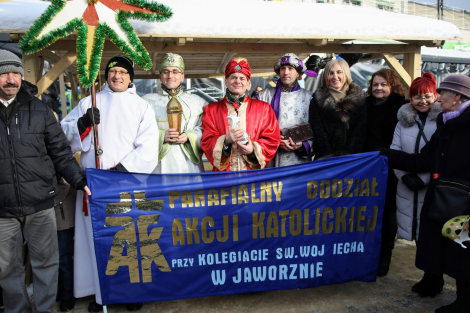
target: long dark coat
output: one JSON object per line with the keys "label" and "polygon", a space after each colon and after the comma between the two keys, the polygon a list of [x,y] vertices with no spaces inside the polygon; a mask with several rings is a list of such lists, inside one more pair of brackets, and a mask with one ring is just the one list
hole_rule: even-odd
{"label": "long dark coat", "polygon": [[421,213],[421,222],[417,247],[416,266],[426,272],[438,275],[444,273],[454,278],[465,281],[470,281],[470,248],[464,249],[458,244],[440,235],[444,224],[429,219],[428,214],[434,195],[436,180],[432,179],[432,175],[436,170],[436,164],[438,164],[438,171],[441,176],[454,179],[460,179],[470,182],[470,106],[458,117],[448,121],[444,125],[442,113],[437,117],[437,130],[427,145],[422,148],[420,154],[408,154],[401,151],[391,150],[389,157],[389,165],[394,168],[412,172],[425,172],[430,171],[431,179],[424,201]]}
{"label": "long dark coat", "polygon": [[366,132],[366,114],[365,95],[361,87],[351,82],[346,97],[336,103],[326,86],[321,86],[314,94],[309,107],[309,122],[312,128],[314,136],[313,141],[315,159],[324,158],[348,154],[361,153]]}
{"label": "long dark coat", "polygon": [[[384,147],[388,148],[391,146],[395,129],[398,122],[397,114],[400,108],[405,103],[405,97],[397,94],[391,94],[384,103],[378,106],[374,104],[375,98],[371,95],[366,98],[367,114],[366,138],[364,145],[363,152],[378,151],[380,147]],[[387,191],[386,195],[385,210],[392,212],[396,212],[396,194],[398,181],[391,168],[388,175]]]}

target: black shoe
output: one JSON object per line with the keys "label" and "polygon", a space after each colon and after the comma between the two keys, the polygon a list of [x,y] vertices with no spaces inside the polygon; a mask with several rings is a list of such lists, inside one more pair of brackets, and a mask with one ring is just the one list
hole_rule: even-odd
{"label": "black shoe", "polygon": [[127,303],[126,306],[127,310],[130,311],[135,311],[141,309],[143,307],[143,303],[141,302],[139,303]]}
{"label": "black shoe", "polygon": [[95,299],[91,301],[88,306],[88,312],[101,312],[103,310],[103,306],[97,303],[96,303]]}
{"label": "black shoe", "polygon": [[65,300],[61,300],[59,310],[60,308],[60,312],[68,312],[72,310],[74,308],[75,304],[75,298],[71,298],[73,299]]}
{"label": "black shoe", "polygon": [[460,312],[459,309],[457,300],[452,303],[441,307],[435,310],[435,313],[451,313],[456,312],[454,313]]}
{"label": "black shoe", "polygon": [[427,273],[425,273],[421,281],[414,285],[411,290],[414,292],[418,293],[420,297],[424,298],[425,297],[429,297],[433,298],[434,297],[443,290],[444,281],[442,277]]}

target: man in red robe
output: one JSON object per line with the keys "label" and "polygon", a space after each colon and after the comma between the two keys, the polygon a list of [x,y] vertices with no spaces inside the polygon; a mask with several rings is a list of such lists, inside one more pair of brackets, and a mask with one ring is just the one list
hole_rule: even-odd
{"label": "man in red robe", "polygon": [[[274,157],[280,143],[280,132],[278,122],[270,104],[256,99],[251,99],[247,93],[250,88],[251,69],[246,59],[242,58],[237,58],[230,61],[227,65],[225,71],[226,96],[222,100],[209,104],[205,108],[202,120],[203,136],[200,144],[208,159],[212,163],[214,172],[223,171],[234,171],[265,168],[270,160]],[[239,126],[233,128],[227,117],[235,114],[239,117]],[[247,142],[243,144],[245,132],[248,136]]]}

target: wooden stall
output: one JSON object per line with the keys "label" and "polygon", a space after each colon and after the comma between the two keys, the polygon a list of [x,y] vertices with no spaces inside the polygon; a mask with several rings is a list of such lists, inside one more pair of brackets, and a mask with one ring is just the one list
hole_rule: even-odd
{"label": "wooden stall", "polygon": [[[237,55],[247,58],[252,68],[252,75],[264,77],[275,75],[272,67],[281,55],[289,52],[297,54],[303,60],[313,53],[367,53],[374,57],[384,58],[390,67],[398,72],[407,86],[420,74],[422,46],[431,47],[439,46],[445,40],[459,40],[462,34],[455,25],[442,21],[366,8],[330,4],[223,0],[165,0],[158,2],[169,6],[174,14],[169,21],[161,23],[131,21],[133,26],[152,59],[153,67],[149,72],[136,67],[134,79],[158,78],[157,68],[160,57],[167,52],[179,53],[184,58],[186,66],[186,78],[205,78],[222,77],[226,63]],[[73,87],[78,84],[76,62],[76,33],[59,40],[40,52],[24,56],[25,79],[37,85],[40,94],[65,71]],[[0,13],[4,16],[6,12],[11,18],[0,22],[0,32],[10,33],[13,40],[19,41],[32,23],[48,7],[48,2],[35,0],[0,1]],[[104,66],[112,56],[122,52],[111,42],[106,40],[103,51],[99,81],[104,82]],[[44,60],[54,64],[53,68],[41,77]],[[371,39],[388,40],[388,43],[364,42]],[[396,55],[403,55],[403,65],[396,59]],[[78,96],[73,93],[73,106],[78,102]],[[31,14],[26,14],[18,7],[24,7]],[[350,43],[354,40],[362,40],[360,44]],[[21,23],[11,23],[16,19],[21,19]]]}

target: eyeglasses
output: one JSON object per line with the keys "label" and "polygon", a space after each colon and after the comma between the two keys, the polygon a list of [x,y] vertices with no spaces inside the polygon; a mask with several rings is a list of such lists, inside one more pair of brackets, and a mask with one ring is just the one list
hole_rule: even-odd
{"label": "eyeglasses", "polygon": [[184,74],[182,72],[175,70],[170,71],[168,70],[164,70],[160,73],[164,75],[169,75],[171,73],[176,76],[176,75],[180,74]]}
{"label": "eyeglasses", "polygon": [[129,72],[120,70],[116,70],[112,69],[108,71],[108,75],[109,73],[112,77],[113,76],[117,73],[121,76],[128,74],[129,74]]}
{"label": "eyeglasses", "polygon": [[411,98],[416,102],[421,102],[422,100],[431,101],[434,97],[434,95],[430,94],[432,95],[426,95],[423,97],[419,96],[415,96]]}

